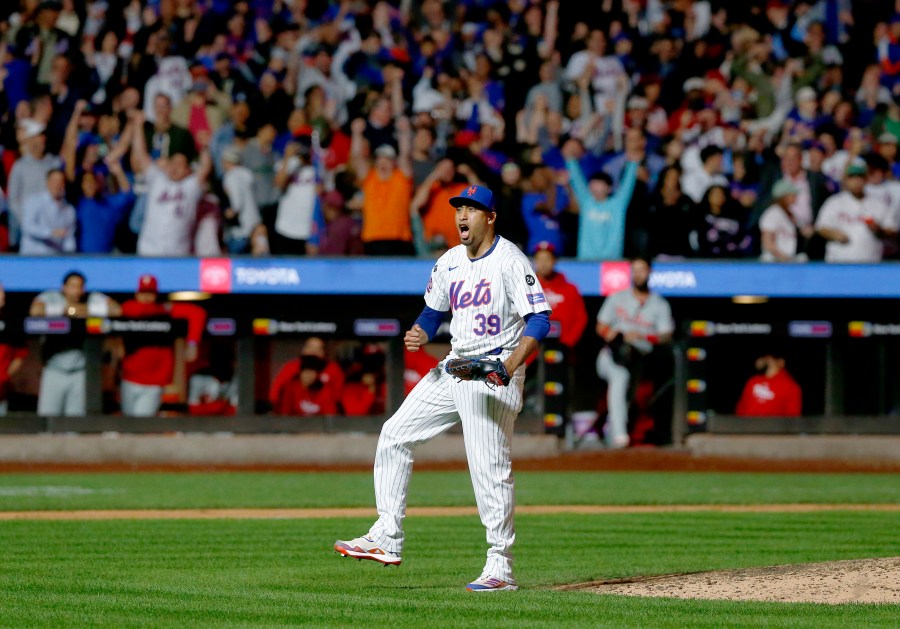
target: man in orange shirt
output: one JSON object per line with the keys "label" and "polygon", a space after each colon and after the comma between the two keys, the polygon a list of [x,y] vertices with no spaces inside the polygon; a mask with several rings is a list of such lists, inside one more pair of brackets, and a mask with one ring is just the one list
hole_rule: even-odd
{"label": "man in orange shirt", "polygon": [[400,118],[397,123],[400,152],[389,144],[383,144],[374,149],[374,166],[368,157],[364,133],[367,122],[361,118],[352,122],[351,160],[363,193],[362,215],[363,223],[361,237],[366,255],[415,255],[411,224],[410,207],[413,191],[411,152],[411,126],[408,119]]}
{"label": "man in orange shirt", "polygon": [[[424,235],[429,245],[441,244],[446,250],[461,243],[457,226],[455,213],[446,211],[451,197],[460,196],[469,185],[484,185],[477,177],[472,169],[466,163],[456,167],[451,159],[444,159],[439,162],[434,170],[417,189],[412,201],[412,212],[423,214]],[[456,174],[464,176],[467,183],[461,183]]]}

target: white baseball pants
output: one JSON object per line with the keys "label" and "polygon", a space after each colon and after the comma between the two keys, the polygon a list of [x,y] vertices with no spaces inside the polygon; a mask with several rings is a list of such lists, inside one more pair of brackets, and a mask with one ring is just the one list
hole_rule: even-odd
{"label": "white baseball pants", "polygon": [[37,414],[42,417],[63,416],[83,416],[86,412],[85,370],[66,371],[45,366],[41,374],[38,399]]}
{"label": "white baseball pants", "polygon": [[607,398],[608,414],[605,437],[608,444],[619,446],[628,443],[627,423],[628,419],[628,393],[631,375],[628,369],[618,364],[613,360],[611,350],[604,346],[599,355],[597,361],[597,372],[600,377],[607,382]]}
{"label": "white baseball pants", "polygon": [[[441,366],[430,371],[417,385],[398,410],[383,426],[377,448],[374,471],[376,501],[379,518],[369,531],[369,536],[386,550],[401,553],[404,541],[402,524],[406,508],[408,487],[413,465],[413,450],[417,445],[427,442],[461,421],[467,457],[478,510],[489,546],[485,572],[500,579],[513,582],[511,549],[515,541],[514,522],[514,485],[511,464],[511,439],[515,420],[522,407],[524,369],[519,369],[513,376],[509,386],[491,390],[484,382],[459,381],[444,372]],[[499,357],[504,360],[509,354],[505,353]]]}
{"label": "white baseball pants", "polygon": [[122,380],[121,387],[121,406],[122,414],[127,416],[146,417],[156,416],[161,404],[162,387],[155,385],[144,385]]}

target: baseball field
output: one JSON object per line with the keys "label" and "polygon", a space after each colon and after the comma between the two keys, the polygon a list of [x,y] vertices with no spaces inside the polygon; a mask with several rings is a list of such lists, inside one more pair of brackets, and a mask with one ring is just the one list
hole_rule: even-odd
{"label": "baseball field", "polygon": [[[467,594],[465,584],[479,575],[486,547],[466,471],[419,471],[413,476],[403,566],[390,568],[340,557],[331,550],[334,540],[364,534],[375,513],[369,472],[242,472],[0,473],[0,624],[5,627],[259,626],[331,626],[774,627],[897,627],[900,610],[900,473],[811,473],[524,471],[517,473],[517,592]],[[745,587],[739,596],[717,586],[752,583],[751,578],[783,586],[764,600],[717,600],[724,598],[752,598],[764,588]],[[644,596],[602,593],[625,585],[670,584],[658,575],[677,575],[673,584],[636,591]],[[788,564],[813,564],[812,584],[801,579],[802,569]],[[839,604],[785,601],[828,600]],[[876,560],[863,565],[846,560]]]}

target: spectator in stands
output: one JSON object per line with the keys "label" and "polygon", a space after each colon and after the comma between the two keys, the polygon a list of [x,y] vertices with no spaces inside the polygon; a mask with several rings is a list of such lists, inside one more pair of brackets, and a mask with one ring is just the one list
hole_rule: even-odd
{"label": "spectator in stands", "polygon": [[[41,416],[80,416],[85,414],[85,357],[83,349],[84,337],[76,333],[61,335],[48,335],[43,339],[41,353],[44,366],[42,371],[36,412]],[[118,303],[100,292],[85,293],[85,276],[76,270],[64,276],[61,290],[47,290],[37,295],[30,306],[29,315],[35,317],[65,317],[81,319],[88,317],[116,317],[121,315],[122,311]]]}
{"label": "spectator in stands", "polygon": [[690,257],[696,255],[697,235],[699,220],[697,207],[691,199],[682,193],[680,181],[681,171],[677,165],[667,167],[660,175],[658,188],[651,198],[648,210],[649,237],[648,250],[653,257]]}
{"label": "spectator in stands", "polygon": [[221,158],[225,150],[234,145],[239,136],[252,137],[254,133],[251,123],[251,112],[246,94],[241,93],[236,96],[230,111],[230,119],[222,124],[213,134],[210,142],[209,149],[214,162],[217,174],[221,177],[223,170]]}
{"label": "spectator in stands", "polygon": [[883,238],[896,238],[898,229],[898,218],[879,200],[865,194],[865,180],[868,170],[864,162],[853,162],[847,169],[843,184],[843,191],[829,198],[822,207],[816,222],[817,233],[826,241],[825,262],[881,262],[883,254]]}
{"label": "spectator in stands", "polygon": [[53,60],[59,55],[73,54],[78,47],[74,39],[67,33],[57,27],[62,7],[60,2],[49,0],[41,0],[34,9],[33,21],[23,24],[16,34],[16,47],[30,62],[33,74],[32,81],[39,86],[48,86],[51,78]]}
{"label": "spectator in stands", "polygon": [[[143,174],[148,187],[146,212],[138,239],[137,254],[147,256],[185,256],[191,254],[198,204],[206,181],[212,170],[212,161],[206,149],[201,155],[200,165],[193,173],[187,155],[183,153],[174,153],[159,166],[147,151],[144,134],[134,130],[131,134],[132,140],[131,161],[135,172]],[[136,111],[132,122],[139,130],[143,124],[143,115]]]}
{"label": "spectator in stands", "polygon": [[362,215],[363,219],[362,238],[366,255],[411,255],[415,252],[413,244],[409,210],[412,197],[411,128],[408,119],[402,118],[398,122],[400,152],[390,144],[381,144],[374,149],[374,167],[366,155],[366,121],[361,119],[353,120],[352,127],[351,159],[363,193]]}
{"label": "spectator in stands", "polygon": [[613,187],[618,187],[628,164],[633,162],[647,169],[648,177],[647,185],[651,191],[655,189],[660,174],[665,166],[665,160],[662,156],[647,152],[647,139],[643,130],[639,128],[633,127],[625,131],[624,138],[624,151],[617,155],[607,162],[603,169],[611,178]]}
{"label": "spectator in stands", "polygon": [[792,217],[800,228],[804,229],[813,225],[822,205],[831,193],[827,178],[822,172],[803,168],[803,149],[800,144],[790,143],[782,148],[779,162],[771,162],[764,169],[761,175],[760,189],[762,193],[757,201],[756,208],[760,213],[771,205],[773,201],[772,196],[768,192],[772,190],[776,181],[781,180],[789,181],[798,191],[791,207]]}
{"label": "spectator in stands", "polygon": [[755,361],[756,374],[747,381],[737,405],[736,415],[744,417],[799,417],[802,413],[802,390],[785,367],[785,359],[781,352],[775,349],[762,353]]}
{"label": "spectator in stands", "polygon": [[8,321],[4,311],[6,303],[6,295],[4,287],[0,283],[0,320],[4,324],[0,328],[0,416],[6,416],[8,411],[8,401],[12,386],[12,379],[20,370],[28,353],[25,338],[21,331],[21,326]]}
{"label": "spectator in stands", "polygon": [[454,212],[448,210],[450,199],[461,194],[470,185],[484,185],[478,178],[473,170],[466,163],[456,166],[452,160],[444,158],[418,188],[411,202],[412,212],[423,215],[424,234],[428,247],[433,251],[450,248],[461,243]]}
{"label": "spectator in stands", "polygon": [[228,204],[223,214],[225,223],[224,236],[224,241],[229,253],[236,254],[248,253],[250,246],[250,237],[253,231],[260,222],[260,214],[254,197],[253,182],[253,173],[241,164],[241,154],[235,149],[227,149],[222,157],[224,170],[223,187],[227,198]]}
{"label": "spectator in stands", "polygon": [[807,257],[804,251],[805,242],[814,235],[814,229],[810,226],[800,227],[792,213],[798,190],[790,180],[783,179],[776,182],[771,194],[774,203],[761,215],[759,223],[761,235],[762,260],[783,262],[806,261]]}
{"label": "spectator in stands", "polygon": [[274,151],[274,143],[276,136],[276,130],[272,124],[263,124],[258,130],[255,136],[240,150],[241,162],[253,174],[253,196],[263,220],[274,219],[280,197],[280,191],[275,183],[276,165],[280,156]]}
{"label": "spectator in stands", "polygon": [[78,251],[82,253],[104,254],[114,252],[117,230],[134,204],[135,197],[131,189],[131,185],[119,159],[107,159],[109,173],[116,182],[118,193],[104,193],[101,189],[101,183],[98,176],[92,172],[85,172],[81,175],[80,184],[81,197],[76,208]]}
{"label": "spectator in stands", "polygon": [[612,195],[612,182],[610,176],[601,172],[591,176],[590,180],[586,179],[578,160],[584,154],[581,146],[576,140],[569,140],[563,147],[562,152],[570,178],[571,189],[579,208],[579,223],[577,257],[581,259],[616,259],[622,257],[624,250],[626,212],[637,180],[638,164],[629,161],[618,187]]}
{"label": "spectator in stands", "polygon": [[286,146],[284,158],[276,165],[275,185],[284,192],[279,202],[271,242],[272,252],[278,254],[303,255],[307,253],[308,242],[313,234],[315,221],[319,220],[320,212],[318,196],[319,184],[312,154],[312,138],[308,135],[301,135]]}
{"label": "spectator in stands", "polygon": [[713,182],[722,176],[723,166],[723,150],[719,147],[712,144],[703,148],[699,154],[700,165],[683,165],[684,171],[682,175],[681,186],[684,193],[696,203],[700,204]]}
{"label": "spectator in stands", "polygon": [[[175,353],[171,338],[125,337],[125,354],[122,361],[121,406],[123,415],[147,417],[156,415],[161,405],[163,388],[171,383],[174,375]],[[187,321],[187,337],[183,357],[190,364],[198,358],[198,348],[206,323],[206,314],[202,307],[191,304],[176,302],[160,302],[157,278],[146,273],[140,277],[134,298],[122,304],[121,313],[125,318],[140,319],[155,319],[160,318],[183,319]]]}
{"label": "spectator in stands", "polygon": [[566,246],[569,234],[564,231],[563,218],[570,207],[570,197],[566,188],[558,182],[552,169],[538,164],[533,170],[522,195],[521,207],[518,211],[523,218],[528,234],[526,252],[533,253],[540,242],[550,242],[562,251]]}
{"label": "spectator in stands", "polygon": [[712,181],[701,201],[698,211],[698,253],[701,257],[714,258],[744,257],[750,254],[753,244],[753,240],[746,226],[747,217],[743,207],[729,196],[727,180],[723,177]]}
{"label": "spectator in stands", "polygon": [[607,35],[602,29],[595,29],[590,32],[587,40],[586,49],[572,55],[566,67],[565,74],[566,80],[574,82],[585,72],[585,66],[594,66],[592,84],[595,94],[595,110],[600,111],[605,111],[607,107],[607,101],[616,99],[618,94],[627,93],[628,79],[623,66],[618,57],[607,54]]}
{"label": "spectator in stands", "polygon": [[360,238],[361,228],[360,222],[346,212],[346,204],[340,192],[334,190],[324,194],[321,198],[322,216],[323,222],[318,228],[316,239],[318,244],[308,244],[307,249],[311,254],[326,256],[363,255],[363,246]]}
{"label": "spectator in stands", "polygon": [[59,169],[64,165],[58,156],[45,153],[46,139],[45,124],[32,119],[24,119],[19,123],[18,138],[23,155],[14,164],[9,176],[7,205],[9,220],[10,243],[13,247],[18,245],[24,206],[27,199],[32,196],[45,194],[47,187],[47,176],[50,171]]}
{"label": "spectator in stands", "polygon": [[[146,50],[141,53],[148,69],[152,68],[151,75],[144,86],[143,110],[147,120],[155,125],[157,133],[167,133],[170,121],[171,108],[182,101],[192,84],[192,79],[186,58],[177,54],[176,44],[168,28],[151,27],[148,31]],[[187,150],[187,146],[176,144],[168,146],[169,153],[162,153],[163,156]],[[156,98],[161,95],[167,97],[164,101]],[[165,117],[160,127],[160,116]],[[148,145],[154,146],[148,136]]]}
{"label": "spectator in stands", "polygon": [[[170,136],[173,129],[185,129],[192,136],[194,143],[194,150],[198,152],[210,144],[212,137],[225,121],[227,110],[227,98],[217,92],[213,84],[207,78],[204,69],[200,75],[195,78],[186,97],[172,109],[171,114],[172,127],[169,132]],[[155,125],[159,128],[159,114]]]}
{"label": "spectator in stands", "polygon": [[195,139],[188,130],[175,124],[172,120],[172,98],[164,93],[158,93],[153,100],[154,117],[152,122],[143,122],[145,145],[148,149],[149,154],[154,160],[162,158],[167,159],[179,154],[184,155],[189,163],[197,153]]}
{"label": "spectator in stands", "polygon": [[65,200],[66,180],[64,172],[60,170],[51,170],[46,177],[46,188],[45,192],[29,196],[24,203],[22,215],[22,240],[20,250],[21,255],[51,255],[65,253],[72,253],[76,251],[76,210]]}

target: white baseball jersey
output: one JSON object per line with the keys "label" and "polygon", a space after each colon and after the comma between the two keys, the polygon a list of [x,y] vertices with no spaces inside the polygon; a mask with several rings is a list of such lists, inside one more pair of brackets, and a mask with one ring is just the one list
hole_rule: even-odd
{"label": "white baseball jersey", "polygon": [[[774,203],[765,210],[759,220],[759,227],[762,232],[772,232],[775,236],[775,245],[781,253],[787,256],[795,256],[797,252],[797,227],[782,207]],[[775,255],[768,251],[763,251],[761,258],[765,261],[775,261]]]}
{"label": "white baseball jersey", "polygon": [[[670,306],[664,297],[654,292],[650,292],[643,304],[636,298],[632,289],[626,289],[613,294],[606,298],[597,316],[597,321],[623,333],[632,332],[639,332],[646,335],[652,334],[657,336],[674,332],[675,328]],[[652,343],[644,339],[631,342],[635,347],[644,353],[652,352]]]}
{"label": "white baseball jersey", "polygon": [[476,356],[496,350],[513,350],[518,343],[525,325],[524,316],[532,313],[547,312],[551,309],[541,286],[527,257],[511,242],[498,236],[490,250],[481,258],[469,259],[464,245],[459,245],[446,252],[437,262],[426,287],[425,300],[428,307],[440,311],[452,310],[451,333],[451,346],[456,355],[464,357]]}
{"label": "white baseball jersey", "polygon": [[137,246],[137,254],[143,256],[189,256],[192,252],[193,238],[198,203],[202,195],[201,185],[197,177],[192,175],[176,182],[154,164],[145,171],[145,176],[148,193],[146,214],[140,230]]}
{"label": "white baseball jersey", "polygon": [[881,261],[883,253],[883,243],[872,231],[866,223],[866,219],[871,219],[884,229],[897,230],[897,217],[879,200],[868,196],[858,199],[846,191],[830,197],[821,208],[816,223],[816,229],[828,228],[839,230],[848,236],[850,242],[844,243],[829,241],[826,246],[825,261],[830,262],[839,262],[876,263]]}
{"label": "white baseball jersey", "polygon": [[[317,201],[316,190],[316,172],[315,167],[308,165],[303,166],[297,156],[289,158],[287,169],[291,177],[290,182],[279,203],[274,227],[276,232],[286,237],[299,240],[306,240],[311,238],[314,212]],[[280,170],[282,162],[278,162],[275,170]]]}

